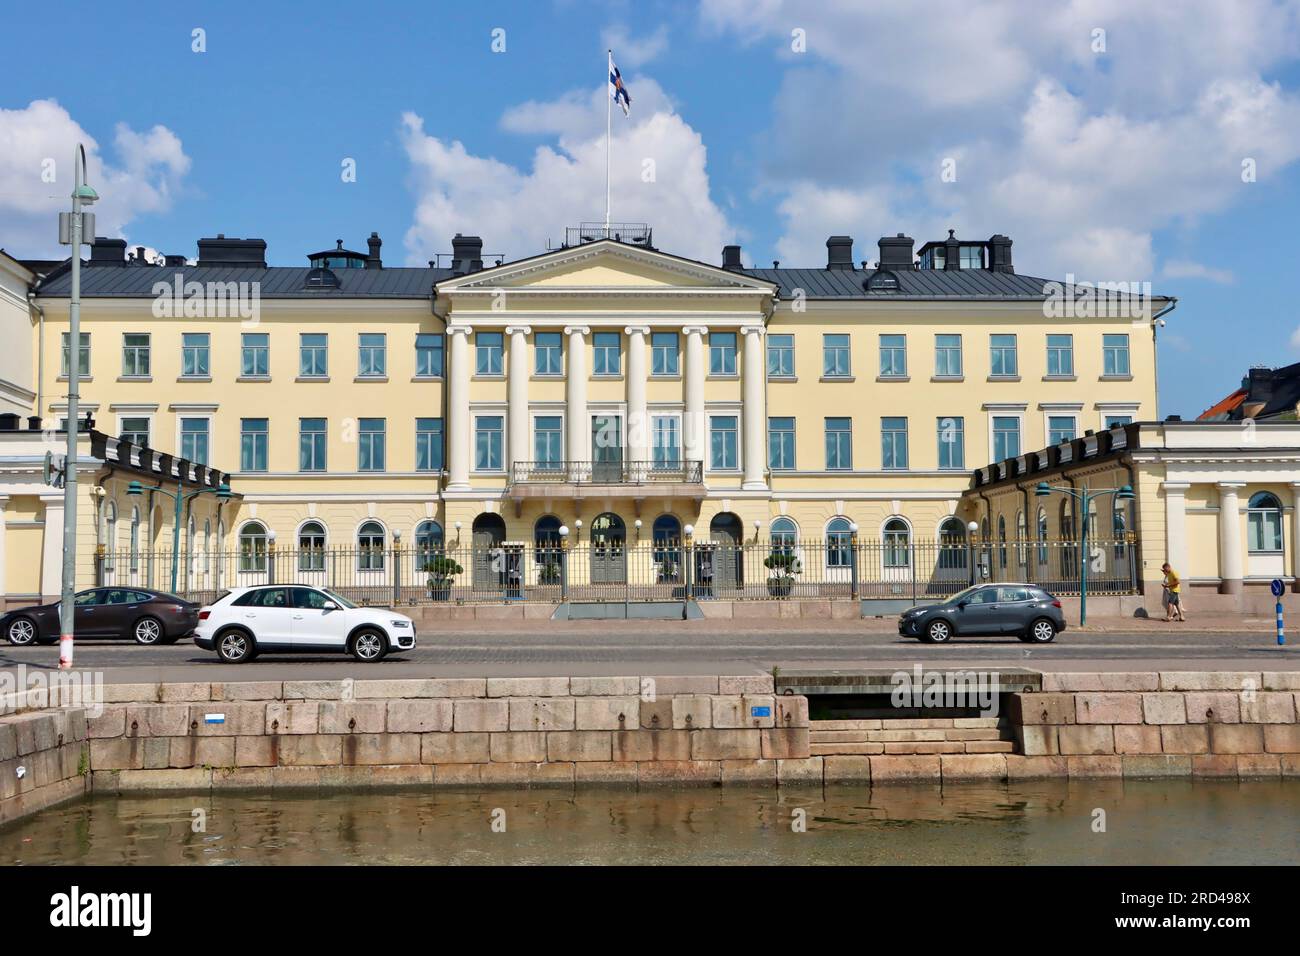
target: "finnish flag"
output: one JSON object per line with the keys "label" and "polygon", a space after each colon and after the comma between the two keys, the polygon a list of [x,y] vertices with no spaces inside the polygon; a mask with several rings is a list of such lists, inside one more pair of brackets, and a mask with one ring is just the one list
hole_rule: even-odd
{"label": "finnish flag", "polygon": [[609,57],[609,95],[622,109],[626,117],[629,113],[630,105],[630,96],[621,78],[621,74],[614,62],[611,53]]}

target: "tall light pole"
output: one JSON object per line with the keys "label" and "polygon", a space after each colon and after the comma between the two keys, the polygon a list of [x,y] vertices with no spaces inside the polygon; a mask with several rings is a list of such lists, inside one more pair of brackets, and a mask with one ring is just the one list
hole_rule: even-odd
{"label": "tall light pole", "polygon": [[1130,484],[1114,488],[1090,490],[1085,483],[1082,488],[1076,489],[1064,486],[1050,486],[1045,482],[1039,482],[1035,489],[1035,496],[1044,497],[1054,493],[1067,495],[1077,502],[1080,511],[1079,534],[1080,626],[1086,625],[1088,545],[1088,524],[1091,501],[1106,495],[1114,495],[1116,501],[1134,500],[1135,495]]}
{"label": "tall light pole", "polygon": [[67,403],[64,490],[63,563],[60,602],[60,669],[71,669],[73,661],[74,613],[77,511],[77,444],[79,436],[80,321],[80,249],[88,231],[93,242],[94,230],[94,215],[82,212],[83,207],[94,203],[100,197],[85,181],[85,149],[79,144],[74,155],[74,188],[72,194],[72,210],[70,214],[60,214],[60,242],[71,246],[71,283],[69,307],[69,390]]}

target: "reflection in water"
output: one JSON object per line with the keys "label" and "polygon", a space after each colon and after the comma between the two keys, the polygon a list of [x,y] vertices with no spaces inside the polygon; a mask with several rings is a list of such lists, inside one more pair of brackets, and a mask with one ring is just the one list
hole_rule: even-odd
{"label": "reflection in water", "polygon": [[[1004,787],[896,787],[798,790],[747,788],[630,791],[610,790],[524,790],[481,793],[435,791],[213,794],[101,797],[44,811],[33,818],[0,830],[0,865],[47,863],[120,864],[351,864],[358,863],[463,864],[1090,864],[1279,864],[1300,862],[1300,782],[1047,782]],[[1106,833],[1093,832],[1094,810],[1106,811]],[[503,810],[506,832],[492,832],[493,812]],[[792,828],[797,808],[806,811],[807,832]],[[194,810],[206,812],[206,830],[193,832]]]}

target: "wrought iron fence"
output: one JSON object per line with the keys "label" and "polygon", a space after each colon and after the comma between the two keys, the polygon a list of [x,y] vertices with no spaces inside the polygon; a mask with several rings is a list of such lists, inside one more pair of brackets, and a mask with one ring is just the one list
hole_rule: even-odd
{"label": "wrought iron fence", "polygon": [[[264,549],[183,554],[176,570],[175,593],[205,603],[232,587],[266,584],[301,584],[328,588],[360,604],[407,605],[435,602],[471,603],[588,601],[759,600],[847,598],[890,598],[923,602],[946,598],[974,582],[1019,581],[1041,585],[1058,596],[1079,594],[1081,574],[1079,542],[1056,540],[985,541],[896,539],[880,542],[833,536],[826,539],[744,541],[626,541],[617,539],[575,540],[562,547],[547,543],[506,542],[488,547]],[[1087,575],[1089,593],[1132,594],[1139,588],[1136,540],[1130,537],[1089,542]],[[97,583],[172,590],[172,552],[122,552],[105,554],[96,572]]]}

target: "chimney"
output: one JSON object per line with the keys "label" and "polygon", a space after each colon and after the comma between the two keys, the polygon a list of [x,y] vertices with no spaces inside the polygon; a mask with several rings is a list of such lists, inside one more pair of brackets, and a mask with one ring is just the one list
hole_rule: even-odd
{"label": "chimney", "polygon": [[990,271],[1014,274],[1014,268],[1012,262],[1012,240],[1004,235],[996,234],[990,237],[988,244],[989,252],[989,266]]}
{"label": "chimney", "polygon": [[826,242],[828,251],[827,270],[847,270],[852,271],[854,267],[852,252],[853,239],[849,236],[830,236]]}
{"label": "chimney", "polygon": [[126,240],[101,237],[96,237],[91,245],[89,266],[124,266],[126,262]]}
{"label": "chimney", "polygon": [[365,262],[365,268],[370,269],[382,269],[382,261],[380,257],[380,250],[382,245],[382,241],[376,232],[372,232],[368,240],[368,255]]}
{"label": "chimney", "polygon": [[958,270],[960,267],[960,242],[955,237],[955,231],[952,229],[948,229],[948,237],[944,242],[945,254],[944,270]]}
{"label": "chimney", "polygon": [[223,233],[214,238],[202,238],[198,240],[198,266],[266,268],[266,242],[261,239],[226,238]]}
{"label": "chimney", "polygon": [[741,245],[725,245],[722,251],[722,268],[731,271],[741,271],[743,267],[741,261]]}
{"label": "chimney", "polygon": [[482,251],[482,238],[475,236],[467,236],[457,233],[452,241],[453,252],[452,257],[452,269],[455,274],[465,274],[483,270]]}
{"label": "chimney", "polygon": [[895,237],[883,237],[878,241],[879,253],[878,268],[897,271],[912,269],[914,256],[913,251],[914,240],[902,233],[898,233]]}
{"label": "chimney", "polygon": [[167,267],[184,267],[187,263],[186,256],[177,254],[169,254],[164,256],[164,265]]}

